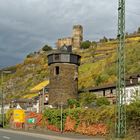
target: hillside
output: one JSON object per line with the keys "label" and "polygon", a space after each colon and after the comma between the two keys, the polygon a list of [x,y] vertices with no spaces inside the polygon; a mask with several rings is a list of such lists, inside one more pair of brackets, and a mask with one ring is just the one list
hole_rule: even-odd
{"label": "hillside", "polygon": [[[112,83],[116,81],[116,72],[117,64],[116,66],[117,52],[117,44],[115,41],[111,41],[111,42],[102,43],[98,43],[96,47],[97,48],[89,48],[91,49],[81,51],[80,54],[82,56],[81,63],[82,63],[79,70],[79,88],[83,88],[97,86],[101,85],[108,84]],[[126,41],[126,63],[125,61],[126,69],[126,75],[130,75],[131,74],[140,72],[140,40],[136,40],[134,37],[134,39],[130,41],[131,40]]]}
{"label": "hillside", "polygon": [[36,55],[27,58],[26,57],[23,63],[17,65],[12,67],[7,68],[6,70],[15,71],[13,74],[5,74],[4,77],[4,81],[7,81],[3,84],[5,84],[5,88],[4,90],[7,95],[7,98],[21,98],[25,96],[26,94],[30,94],[30,89],[40,82],[48,78],[48,70],[47,59],[47,55],[45,54],[34,54]]}
{"label": "hillside", "polygon": [[[76,50],[76,53],[80,54],[82,56],[81,59],[81,65],[79,68],[79,89],[96,86],[112,83],[116,80],[116,55],[117,45],[116,41],[111,41],[103,43],[98,43],[94,46],[88,49],[80,50]],[[49,75],[49,72],[47,62],[47,52],[44,52],[40,53],[36,53],[32,55],[28,55],[22,63],[12,67],[6,69],[14,71],[14,73],[9,75],[5,75],[5,86],[6,88],[4,90],[6,94],[7,99],[14,98],[22,98],[26,95],[30,93],[30,89],[40,82],[46,79],[48,79]],[[131,37],[131,40],[126,40],[126,73],[127,75],[140,72],[140,38],[135,39],[137,38],[132,39]]]}

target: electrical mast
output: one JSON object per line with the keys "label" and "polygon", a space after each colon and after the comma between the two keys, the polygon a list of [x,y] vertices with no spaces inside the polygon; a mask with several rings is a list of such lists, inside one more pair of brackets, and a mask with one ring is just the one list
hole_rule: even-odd
{"label": "electrical mast", "polygon": [[117,100],[116,105],[117,103],[116,116],[116,138],[121,138],[125,137],[126,131],[126,116],[125,99],[125,0],[119,0],[118,15],[118,45],[118,49],[117,56],[118,54],[117,63],[117,86],[116,90]]}

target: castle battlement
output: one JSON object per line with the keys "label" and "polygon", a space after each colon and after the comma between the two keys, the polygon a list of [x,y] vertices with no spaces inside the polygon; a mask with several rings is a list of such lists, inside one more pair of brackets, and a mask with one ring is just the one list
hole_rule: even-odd
{"label": "castle battlement", "polygon": [[75,28],[78,29],[76,28],[83,29],[82,25],[74,25],[73,28],[74,30]]}

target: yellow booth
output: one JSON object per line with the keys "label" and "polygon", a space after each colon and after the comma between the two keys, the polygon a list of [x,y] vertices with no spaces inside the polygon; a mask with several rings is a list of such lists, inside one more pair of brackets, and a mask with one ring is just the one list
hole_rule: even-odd
{"label": "yellow booth", "polygon": [[21,109],[14,109],[13,112],[13,122],[18,123],[24,123],[25,121],[25,110]]}

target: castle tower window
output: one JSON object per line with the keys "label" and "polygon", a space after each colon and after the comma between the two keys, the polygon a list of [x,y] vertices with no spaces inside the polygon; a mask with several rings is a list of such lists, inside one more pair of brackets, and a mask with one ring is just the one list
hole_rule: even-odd
{"label": "castle tower window", "polygon": [[55,54],[55,60],[58,61],[60,60],[60,55],[59,54]]}
{"label": "castle tower window", "polygon": [[60,71],[59,66],[56,66],[55,69],[55,75],[59,75]]}

